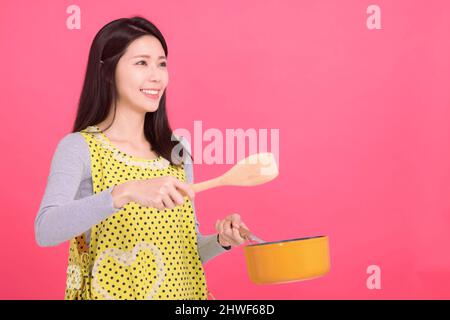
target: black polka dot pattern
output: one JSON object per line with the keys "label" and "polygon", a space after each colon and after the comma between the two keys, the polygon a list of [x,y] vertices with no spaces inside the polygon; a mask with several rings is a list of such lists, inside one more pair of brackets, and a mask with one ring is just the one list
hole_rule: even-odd
{"label": "black polka dot pattern", "polygon": [[[194,213],[190,199],[186,196],[184,204],[160,212],[156,209],[142,206],[132,201],[115,213],[92,228],[89,255],[91,272],[86,272],[85,277],[86,290],[80,296],[84,299],[207,299],[207,292],[205,274],[197,249]],[[89,145],[94,194],[101,192],[112,186],[130,180],[149,179],[162,176],[173,176],[182,181],[186,180],[183,166],[168,165],[165,169],[157,169],[147,166],[135,165],[140,161],[144,163],[160,160],[139,159],[121,152],[117,149],[113,152],[102,145],[96,137],[99,133],[89,133],[83,130],[81,133]],[[78,257],[77,240],[72,239],[69,251],[69,265],[75,263]],[[66,300],[76,295],[72,289],[66,287]],[[133,165],[123,161],[124,158],[131,158]],[[115,155],[121,154],[120,159]]]}

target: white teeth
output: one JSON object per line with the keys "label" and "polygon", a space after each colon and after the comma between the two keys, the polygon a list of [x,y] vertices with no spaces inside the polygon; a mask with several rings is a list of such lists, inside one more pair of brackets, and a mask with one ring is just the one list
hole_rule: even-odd
{"label": "white teeth", "polygon": [[140,89],[141,91],[147,94],[157,95],[159,92],[159,90],[152,90]]}

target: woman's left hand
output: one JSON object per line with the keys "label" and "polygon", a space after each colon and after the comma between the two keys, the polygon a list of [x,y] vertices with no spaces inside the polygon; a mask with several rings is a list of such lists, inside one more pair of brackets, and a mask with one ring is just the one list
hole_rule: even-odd
{"label": "woman's left hand", "polygon": [[244,243],[245,239],[240,236],[239,230],[240,226],[242,226],[248,229],[246,225],[242,222],[239,214],[233,213],[235,214],[228,215],[225,219],[221,220],[217,220],[215,227],[218,232],[219,236],[219,243],[223,246],[238,246]]}

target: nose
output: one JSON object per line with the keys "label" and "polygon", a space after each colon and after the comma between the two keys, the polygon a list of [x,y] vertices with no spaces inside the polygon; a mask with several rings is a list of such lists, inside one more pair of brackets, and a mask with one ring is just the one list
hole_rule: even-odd
{"label": "nose", "polygon": [[157,82],[161,80],[161,72],[156,66],[152,64],[149,69],[150,69],[148,77],[150,81],[155,82]]}

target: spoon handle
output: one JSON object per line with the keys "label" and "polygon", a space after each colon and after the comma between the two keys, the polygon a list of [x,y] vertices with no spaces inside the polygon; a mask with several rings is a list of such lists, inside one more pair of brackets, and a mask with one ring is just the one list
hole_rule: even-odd
{"label": "spoon handle", "polygon": [[246,228],[241,226],[239,229],[239,232],[242,238],[244,238],[250,241],[261,243],[264,243],[265,241],[254,235]]}
{"label": "spoon handle", "polygon": [[194,191],[196,193],[209,189],[221,186],[222,184],[222,182],[219,177],[216,178],[210,179],[202,182],[196,183],[190,185]]}

